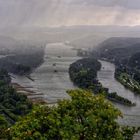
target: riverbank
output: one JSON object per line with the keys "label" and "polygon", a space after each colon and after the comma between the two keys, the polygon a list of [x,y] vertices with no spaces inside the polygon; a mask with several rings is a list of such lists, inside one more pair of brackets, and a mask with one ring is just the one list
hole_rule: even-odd
{"label": "riverbank", "polygon": [[31,74],[34,70],[35,69],[41,65],[44,61],[44,47],[38,47],[30,48],[30,45],[29,48],[24,50],[24,48],[20,50],[22,51],[20,52],[19,52],[15,50],[15,53],[11,55],[12,54],[7,55],[4,57],[0,58],[0,69],[4,69],[10,73],[12,73],[18,75],[27,75]]}
{"label": "riverbank", "polygon": [[65,99],[69,99],[69,95],[66,92],[67,90],[76,88],[71,81],[69,77],[68,71],[70,64],[71,64],[81,58],[77,56],[77,51],[72,49],[74,47],[72,46],[66,45],[62,42],[63,43],[58,42],[60,43],[52,43],[46,44],[44,51],[44,62],[31,73],[30,76],[32,79],[32,80],[27,77],[24,76],[14,75],[13,82],[16,83],[17,83],[24,87],[30,87],[32,88],[28,88],[38,93],[42,93],[44,95],[40,95],[33,97],[36,98],[40,98],[48,104],[56,103],[58,100]]}
{"label": "riverbank", "polygon": [[123,97],[118,95],[118,94],[114,92],[110,93],[108,88],[104,88],[101,83],[97,80],[97,71],[99,71],[101,67],[101,66],[100,62],[95,59],[91,58],[85,58],[80,60],[79,60],[70,65],[69,72],[70,77],[74,84],[81,88],[85,89],[89,89],[93,91],[94,94],[102,94],[108,99],[114,102],[115,102],[128,106],[135,106],[136,104],[131,102],[131,101],[126,98]]}
{"label": "riverbank", "polygon": [[138,69],[128,66],[126,65],[128,64],[123,64],[123,62],[118,63],[114,61],[111,58],[111,60],[107,58],[100,58],[100,60],[104,61],[109,62],[115,65],[115,67],[114,78],[120,83],[127,89],[131,91],[136,94],[139,94],[140,96],[140,89],[139,76],[140,74]]}
{"label": "riverbank", "polygon": [[117,80],[126,88],[137,94],[140,94],[140,85],[137,81],[132,78],[132,76],[131,76],[126,72],[122,72],[122,70],[118,68],[116,68],[115,71],[115,76],[116,80]]}
{"label": "riverbank", "polygon": [[[10,127],[12,125],[17,121],[18,121],[19,117],[25,116],[26,115],[32,110],[33,106],[32,102],[27,98],[27,96],[21,93],[20,95],[11,83],[11,78],[7,71],[3,70],[0,70],[0,127],[1,129],[4,122],[7,123],[4,126],[6,129]],[[0,139],[1,137],[1,131],[0,133]],[[4,119],[1,119],[2,118]]]}
{"label": "riverbank", "polygon": [[41,104],[48,103],[42,99],[44,98],[35,97],[38,96],[43,96],[43,93],[36,93],[35,91],[27,89],[30,87],[26,88],[28,87],[24,87],[17,83],[11,83],[12,87],[17,91],[17,93],[27,96],[28,99],[34,104],[40,103]]}

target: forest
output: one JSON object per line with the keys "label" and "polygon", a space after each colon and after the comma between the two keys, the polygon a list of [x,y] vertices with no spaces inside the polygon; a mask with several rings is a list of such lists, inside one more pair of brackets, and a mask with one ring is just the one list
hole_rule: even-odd
{"label": "forest", "polygon": [[20,75],[26,75],[31,73],[32,71],[33,70],[43,63],[44,59],[44,48],[36,49],[36,48],[32,50],[31,51],[29,47],[28,50],[29,51],[22,52],[22,50],[19,54],[19,52],[15,52],[15,54],[9,55],[6,56],[1,58],[0,61],[0,68],[2,68],[8,71],[8,72]]}
{"label": "forest", "polygon": [[16,92],[16,89],[13,88],[11,82],[11,78],[7,71],[3,70],[0,70],[0,138],[2,138],[7,137],[7,133],[6,130],[17,121],[20,116],[23,116],[30,112],[32,108],[32,103],[28,100],[26,96]]}

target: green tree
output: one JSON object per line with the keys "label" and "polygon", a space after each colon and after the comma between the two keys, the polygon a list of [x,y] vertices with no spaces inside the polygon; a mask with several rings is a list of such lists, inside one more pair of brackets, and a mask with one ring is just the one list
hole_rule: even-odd
{"label": "green tree", "polygon": [[6,120],[3,115],[0,115],[0,138],[2,138],[6,137],[6,130],[8,126],[8,122]]}
{"label": "green tree", "polygon": [[[58,105],[51,107],[47,106],[43,106],[35,107],[30,114],[25,117],[20,119],[20,121],[15,124],[10,130],[10,138],[14,140],[131,140],[126,136],[128,136],[126,132],[131,132],[131,129],[125,129],[125,127],[121,127],[116,120],[117,118],[122,116],[121,112],[117,109],[101,95],[95,96],[90,92],[88,91],[77,89],[79,90],[71,90],[67,92],[71,96],[71,100],[67,100],[59,101]],[[129,133],[129,138],[133,136],[134,133]]]}

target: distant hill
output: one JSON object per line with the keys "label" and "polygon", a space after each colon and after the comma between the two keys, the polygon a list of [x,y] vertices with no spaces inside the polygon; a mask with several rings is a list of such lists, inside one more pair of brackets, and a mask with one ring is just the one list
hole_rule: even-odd
{"label": "distant hill", "polygon": [[3,54],[9,53],[17,47],[21,46],[21,43],[10,37],[6,36],[0,36],[0,54],[5,53]]}
{"label": "distant hill", "polygon": [[94,48],[100,43],[106,39],[110,37],[119,37],[117,36],[126,37],[140,37],[140,26],[128,27],[130,26],[104,26],[100,25],[98,26],[94,25],[92,26],[88,25],[90,26],[63,26],[54,28],[40,27],[19,27],[2,29],[2,31],[0,28],[0,34],[2,35],[14,37],[21,40],[27,40],[36,44],[46,43],[47,42],[52,43],[61,42],[65,42],[67,41],[73,44],[75,48],[76,47],[79,48],[88,47],[92,47]]}
{"label": "distant hill", "polygon": [[31,72],[31,70],[37,67],[42,63],[43,63],[44,55],[44,47],[46,46],[31,45],[30,42],[23,41],[6,36],[0,36],[0,68],[7,70],[9,72],[17,74],[27,74]]}
{"label": "distant hill", "polygon": [[138,44],[140,43],[140,38],[136,38],[126,37],[114,37],[110,38],[104,41],[98,45],[98,49],[102,51],[103,50],[109,49],[120,48],[126,48],[133,45]]}
{"label": "distant hill", "polygon": [[83,36],[79,36],[79,39],[78,37],[70,42],[71,45],[77,48],[94,48],[101,42],[103,41],[108,37],[103,34],[104,35],[97,34],[99,33],[95,34],[96,33],[87,35],[83,34]]}
{"label": "distant hill", "polygon": [[41,47],[42,49],[42,46],[46,46],[42,43],[43,44],[36,44],[33,42],[25,40],[16,39],[8,36],[4,36],[0,35],[0,55],[4,55],[15,54],[25,54],[29,53],[28,54],[33,52],[34,50],[34,52],[40,50]]}
{"label": "distant hill", "polygon": [[138,52],[140,52],[140,38],[134,38],[118,37],[112,37],[114,38],[110,38],[106,40],[97,47],[99,47],[98,50],[99,54],[100,52],[100,57],[105,58],[106,58],[111,61],[114,61],[116,63],[120,63],[120,62],[129,60],[129,58],[133,55]]}
{"label": "distant hill", "polygon": [[12,46],[18,42],[19,41],[17,41],[14,39],[10,37],[6,36],[0,36],[0,45],[5,45],[3,46],[11,45],[12,45]]}

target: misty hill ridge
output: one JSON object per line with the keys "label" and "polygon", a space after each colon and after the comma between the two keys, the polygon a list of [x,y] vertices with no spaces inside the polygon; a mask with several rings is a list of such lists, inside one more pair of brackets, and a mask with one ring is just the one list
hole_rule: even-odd
{"label": "misty hill ridge", "polygon": [[99,46],[98,51],[100,54],[100,56],[101,58],[105,58],[110,61],[115,62],[115,64],[126,63],[130,58],[132,56],[136,53],[140,52],[140,38],[136,38],[122,37],[112,37],[114,38],[110,38],[106,40],[102,43]]}
{"label": "misty hill ridge", "polygon": [[0,36],[0,47],[9,47],[13,46],[18,43],[20,43],[11,37],[5,36]]}
{"label": "misty hill ridge", "polygon": [[104,41],[98,45],[99,50],[103,51],[103,50],[107,49],[122,48],[126,48],[131,46],[132,47],[134,46],[132,45],[139,44],[140,44],[140,38],[136,38],[126,37],[113,37],[111,38],[110,38]]}

